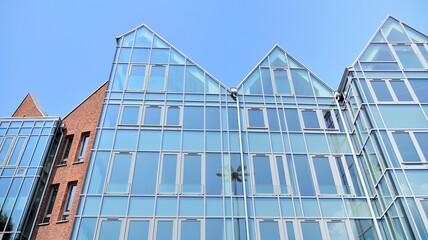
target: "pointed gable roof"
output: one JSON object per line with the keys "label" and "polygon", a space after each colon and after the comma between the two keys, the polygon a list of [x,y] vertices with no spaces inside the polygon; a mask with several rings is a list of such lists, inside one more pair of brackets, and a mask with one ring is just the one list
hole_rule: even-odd
{"label": "pointed gable roof", "polygon": [[272,49],[244,79],[239,85],[238,87],[240,94],[278,94],[285,95],[308,96],[317,96],[326,97],[333,96],[334,90],[293,57],[277,44]]}
{"label": "pointed gable roof", "polygon": [[47,116],[46,112],[43,109],[39,103],[37,98],[32,94],[28,93],[13,114],[12,117],[43,117]]}
{"label": "pointed gable roof", "polygon": [[[170,76],[173,71],[177,76],[171,84],[169,81],[168,91],[173,91],[184,87],[186,92],[196,92],[217,93],[227,91],[228,87],[218,80],[180,51],[147,26],[143,24],[122,35],[117,37],[117,45],[121,47],[121,53],[117,56],[115,61],[120,62],[124,62],[133,64],[143,63],[147,63],[151,65],[170,65]],[[121,80],[116,71],[112,89],[127,89],[130,85],[128,80],[127,86],[117,86],[116,84],[125,81],[123,75]],[[144,74],[145,70],[141,66],[139,70],[135,66],[135,71],[140,71],[140,75]],[[143,88],[141,81],[136,83],[139,90]],[[122,54],[127,57],[125,61],[121,61]],[[130,74],[133,74],[134,69],[130,69]],[[126,68],[122,72],[127,73]],[[132,54],[130,47],[133,47]],[[184,76],[184,68],[186,72]],[[169,89],[170,85],[173,89]]]}
{"label": "pointed gable roof", "polygon": [[[386,43],[428,43],[428,36],[411,27],[403,22],[392,16],[387,16],[378,29],[371,38],[352,66],[359,68],[356,61],[367,62],[397,62],[391,50]],[[390,66],[382,65],[382,67],[379,63],[379,67],[376,67],[376,69],[364,69],[367,70],[395,70],[393,69],[382,69],[388,67],[394,67],[399,71],[398,66],[396,67],[391,64]]]}

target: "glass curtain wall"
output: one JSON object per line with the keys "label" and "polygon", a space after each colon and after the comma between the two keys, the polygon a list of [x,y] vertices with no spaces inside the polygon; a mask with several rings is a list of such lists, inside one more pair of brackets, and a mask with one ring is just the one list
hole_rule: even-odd
{"label": "glass curtain wall", "polygon": [[59,118],[46,117],[42,118],[0,118],[0,229],[0,236],[3,239],[27,239],[30,233],[34,223],[41,196],[45,188],[47,180],[58,144],[59,136],[57,132],[59,122]]}

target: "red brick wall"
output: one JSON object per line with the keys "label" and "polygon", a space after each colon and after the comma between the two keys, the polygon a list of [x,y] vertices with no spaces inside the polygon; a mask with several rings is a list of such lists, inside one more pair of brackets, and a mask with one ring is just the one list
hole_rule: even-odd
{"label": "red brick wall", "polygon": [[[105,84],[94,93],[62,120],[66,129],[54,167],[45,197],[44,196],[42,207],[37,218],[37,222],[32,239],[68,239],[70,238],[74,220],[74,216],[77,210],[80,193],[82,189],[90,155],[90,150],[93,145],[100,115],[102,108],[102,104],[104,97],[107,84]],[[67,195],[67,187],[70,182],[77,182],[77,188],[68,220],[64,221],[61,220],[64,205]],[[50,191],[52,185],[59,185],[57,196],[53,208],[49,223],[42,223]],[[84,161],[80,163],[75,162],[78,156],[82,133],[90,133],[87,148],[85,154]],[[74,135],[71,147],[66,165],[58,165],[63,152],[66,139],[70,135]]]}
{"label": "red brick wall", "polygon": [[33,99],[32,98],[31,94],[27,94],[27,95],[18,107],[12,117],[39,117],[43,116],[43,115],[37,107]]}

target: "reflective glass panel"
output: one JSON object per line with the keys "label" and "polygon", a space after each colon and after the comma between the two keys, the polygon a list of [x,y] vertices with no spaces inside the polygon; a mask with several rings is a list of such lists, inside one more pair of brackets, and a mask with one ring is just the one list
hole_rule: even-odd
{"label": "reflective glass panel", "polygon": [[213,219],[209,218],[211,219],[206,219],[205,224],[206,224],[205,231],[205,239],[208,240],[222,240],[224,235],[223,231],[224,227],[224,223],[223,219]]}
{"label": "reflective glass panel", "polygon": [[183,125],[184,129],[203,129],[204,127],[204,108],[202,107],[185,107],[184,110]]}
{"label": "reflective glass panel", "polygon": [[254,156],[252,157],[253,161],[253,172],[256,191],[258,193],[273,193],[273,188],[272,175],[270,165],[270,160],[268,156]]}
{"label": "reflective glass panel", "polygon": [[301,226],[303,238],[305,240],[322,240],[321,230],[318,222],[311,222],[307,221],[309,222],[301,222]]}
{"label": "reflective glass panel", "polygon": [[414,52],[411,46],[407,45],[395,45],[397,46],[393,46],[395,51],[398,56],[400,60],[400,61],[405,69],[411,69],[422,68],[422,65],[416,54]]}
{"label": "reflective glass panel", "polygon": [[279,228],[278,227],[278,222],[274,221],[261,221],[259,222],[260,234],[260,239],[279,240],[280,240]]}
{"label": "reflective glass panel", "polygon": [[391,101],[393,100],[385,81],[381,80],[375,80],[370,82],[374,91],[378,101]]}
{"label": "reflective glass panel", "polygon": [[160,125],[161,121],[161,118],[162,108],[157,106],[146,106],[145,109],[144,113],[144,117],[143,124],[148,125]]}
{"label": "reflective glass panel", "polygon": [[287,72],[286,70],[274,70],[274,76],[276,88],[277,93],[280,94],[291,94],[291,90],[290,81],[288,77]]}
{"label": "reflective glass panel", "polygon": [[306,70],[291,70],[292,80],[293,78],[293,83],[296,95],[307,96],[313,96],[312,86],[311,85],[308,73]]}
{"label": "reflective glass panel", "polygon": [[399,151],[404,162],[417,162],[421,161],[414,145],[408,133],[406,132],[394,132],[393,135]]}
{"label": "reflective glass panel", "polygon": [[205,175],[206,179],[205,181],[206,185],[206,194],[210,194],[217,195],[221,194],[222,188],[222,178],[225,177],[229,177],[224,175],[222,172],[221,159],[221,155],[219,154],[211,154],[207,153],[206,156],[206,171]]}
{"label": "reflective glass panel", "polygon": [[317,181],[320,194],[336,194],[337,192],[336,187],[333,176],[332,170],[330,165],[329,158],[325,157],[314,157],[312,158],[316,174]]}
{"label": "reflective glass panel", "polygon": [[145,77],[146,67],[141,65],[134,65],[131,67],[131,71],[129,76],[127,85],[126,90],[143,90],[144,88]]}
{"label": "reflective glass panel", "polygon": [[201,155],[194,155],[186,154],[184,155],[183,166],[183,178],[182,189],[183,193],[199,193],[202,191],[201,176],[201,170],[202,162]]}
{"label": "reflective glass panel", "polygon": [[159,157],[159,153],[143,152],[139,152],[136,158],[131,192],[135,194],[154,194],[156,189],[157,176],[158,168]]}
{"label": "reflective glass panel", "polygon": [[201,222],[196,220],[182,220],[181,223],[180,235],[180,239],[196,239],[194,240],[200,239],[201,235]]}
{"label": "reflective glass panel", "polygon": [[124,106],[123,109],[122,113],[121,124],[138,124],[139,114],[140,107],[136,106]]}
{"label": "reflective glass panel", "polygon": [[128,182],[132,157],[132,154],[126,153],[118,153],[114,155],[114,157],[112,169],[110,175],[109,184],[107,190],[107,192],[128,192],[129,186],[129,180]]}
{"label": "reflective glass panel", "polygon": [[159,240],[169,240],[173,239],[173,221],[158,221],[157,224],[156,239]]}
{"label": "reflective glass panel", "polygon": [[360,61],[370,62],[379,61],[395,61],[395,60],[387,44],[370,44],[365,51],[362,56],[361,55]]}
{"label": "reflective glass panel", "polygon": [[185,91],[188,92],[192,92],[203,93],[204,91],[204,73],[200,69],[195,66],[186,66],[186,72],[185,87]]}
{"label": "reflective glass panel", "polygon": [[165,66],[152,66],[150,72],[150,76],[148,82],[147,90],[150,91],[162,91],[164,90],[165,78]]}
{"label": "reflective glass panel", "polygon": [[312,178],[307,157],[303,155],[294,155],[294,162],[296,170],[297,179],[299,184],[300,195],[303,196],[314,196],[315,194]]}
{"label": "reflective glass panel", "polygon": [[176,192],[176,179],[177,159],[177,155],[175,154],[165,154],[163,155],[162,168],[162,174],[161,179],[160,192]]}
{"label": "reflective glass panel", "polygon": [[410,79],[409,81],[420,103],[428,103],[428,93],[427,95],[428,89],[428,79]]}
{"label": "reflective glass panel", "polygon": [[120,232],[122,221],[120,220],[103,220],[101,223],[100,230],[99,239],[114,240],[120,239]]}
{"label": "reflective glass panel", "polygon": [[320,127],[316,111],[302,111],[302,115],[304,122],[305,128],[314,128],[319,129]]}
{"label": "reflective glass panel", "polygon": [[248,123],[249,127],[252,127],[261,128],[265,127],[264,116],[263,111],[262,109],[258,109],[252,108],[254,109],[249,109],[247,110],[248,114]]}
{"label": "reflective glass panel", "polygon": [[169,67],[168,78],[168,92],[181,92],[183,91],[184,79],[184,66],[171,66]]}
{"label": "reflective glass panel", "polygon": [[332,222],[332,221],[327,223],[329,233],[330,237],[331,240],[344,240],[349,239],[347,232],[346,226],[344,222]]}
{"label": "reflective glass panel", "polygon": [[301,129],[300,122],[297,111],[296,109],[285,109],[286,118],[287,126],[289,131],[300,131]]}
{"label": "reflective glass panel", "polygon": [[149,232],[150,222],[148,221],[143,221],[131,220],[129,223],[127,239],[130,240],[142,240],[149,239]]}
{"label": "reflective glass panel", "polygon": [[166,125],[175,126],[181,125],[180,124],[180,112],[181,112],[179,107],[170,107],[172,106],[168,107],[167,108]]}
{"label": "reflective glass panel", "polygon": [[411,101],[413,100],[408,89],[403,80],[391,80],[390,83],[394,91],[398,101]]}
{"label": "reflective glass panel", "polygon": [[420,148],[422,151],[426,161],[428,161],[428,133],[426,132],[415,132],[414,134],[420,147]]}

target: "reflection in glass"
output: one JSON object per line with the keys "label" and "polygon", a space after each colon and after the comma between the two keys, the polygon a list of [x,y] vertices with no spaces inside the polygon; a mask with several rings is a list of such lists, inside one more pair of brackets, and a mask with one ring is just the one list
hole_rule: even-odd
{"label": "reflection in glass", "polygon": [[337,192],[333,176],[332,171],[329,160],[327,157],[314,157],[312,158],[316,174],[317,181],[320,194],[336,194]]}
{"label": "reflection in glass", "polygon": [[156,239],[159,240],[169,240],[173,239],[173,221],[166,221],[162,220],[161,222],[160,219],[157,223]]}
{"label": "reflection in glass", "polygon": [[201,235],[201,225],[200,221],[194,220],[182,220],[181,223],[180,235],[180,239],[184,239],[182,240],[189,239],[196,239],[194,240],[200,239]]}
{"label": "reflection in glass", "polygon": [[278,222],[274,221],[260,221],[259,223],[260,235],[260,239],[279,240],[280,240],[279,228],[278,227]]}
{"label": "reflection in glass", "polygon": [[265,126],[263,110],[261,109],[252,108],[247,110],[248,114],[248,123],[249,127],[264,128]]}
{"label": "reflection in glass", "polygon": [[253,161],[253,169],[254,181],[256,190],[254,190],[258,193],[273,193],[274,187],[273,189],[272,175],[270,165],[270,161],[268,156],[254,156],[252,157]]}
{"label": "reflection in glass", "polygon": [[101,223],[100,230],[99,239],[114,240],[120,239],[120,230],[122,221],[120,220],[103,220]]}
{"label": "reflection in glass", "polygon": [[303,237],[304,240],[322,240],[322,237],[320,227],[318,222],[301,221],[301,226]]}
{"label": "reflection in glass", "polygon": [[184,154],[183,167],[183,175],[182,192],[185,193],[199,193],[202,191],[201,178],[201,166],[202,164],[201,155],[193,154],[186,154],[185,156]]}
{"label": "reflection in glass", "polygon": [[403,162],[419,162],[421,161],[411,138],[410,139],[409,133],[405,132],[394,132],[393,135],[399,151]]}
{"label": "reflection in glass", "polygon": [[129,223],[127,239],[130,240],[142,240],[149,239],[149,229],[150,223],[149,221],[145,221],[131,220]]}
{"label": "reflection in glass", "polygon": [[177,159],[177,154],[165,154],[163,155],[162,166],[162,171],[160,187],[160,192],[176,192],[176,179]]}
{"label": "reflection in glass", "polygon": [[129,186],[128,178],[129,178],[130,169],[132,157],[132,154],[126,153],[118,153],[114,155],[114,157],[113,164],[108,185],[107,192],[128,192]]}

